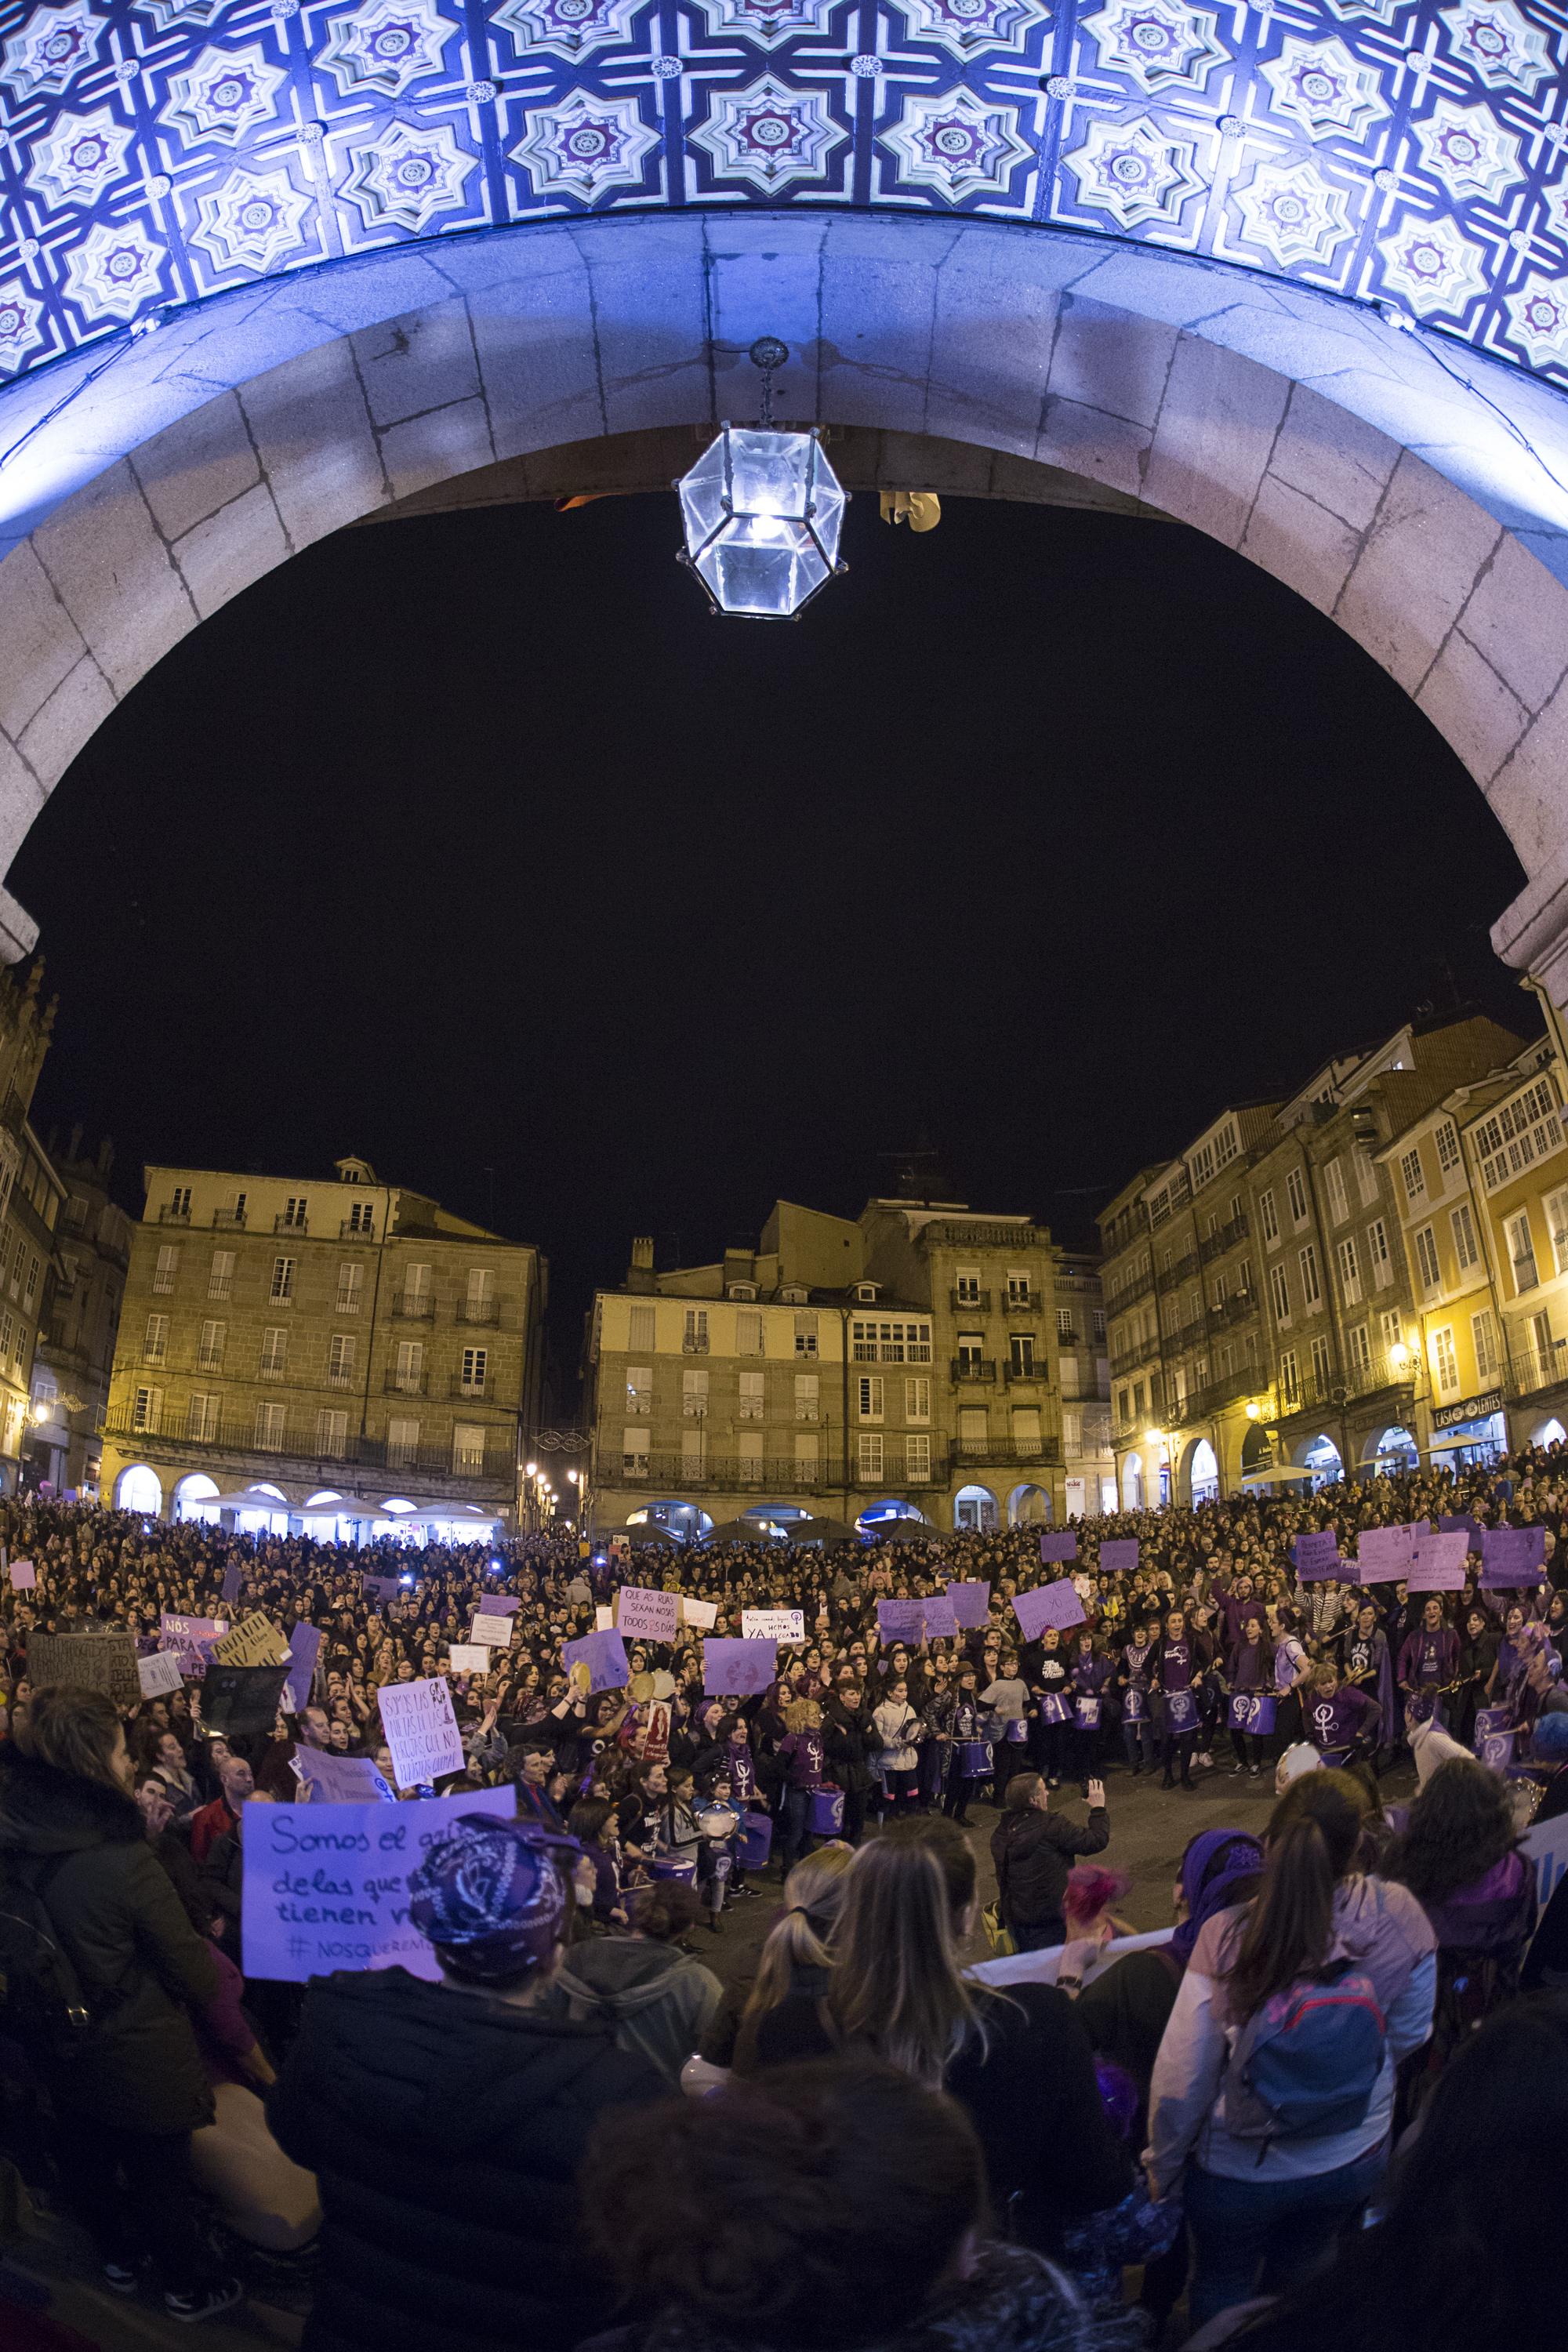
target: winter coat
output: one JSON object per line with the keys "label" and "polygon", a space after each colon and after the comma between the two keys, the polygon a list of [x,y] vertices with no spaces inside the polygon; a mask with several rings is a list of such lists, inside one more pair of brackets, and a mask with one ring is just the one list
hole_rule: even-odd
{"label": "winter coat", "polygon": [[1533,1867],[1517,1849],[1510,1852],[1479,1879],[1443,1898],[1420,1898],[1441,1954],[1469,1958],[1518,1959],[1536,1924],[1536,1878]]}
{"label": "winter coat", "polygon": [[992,1836],[991,1845],[1003,1920],[1008,1927],[1032,1930],[1062,1925],[1065,1893],[1072,1859],[1102,1852],[1110,1838],[1107,1811],[1101,1806],[1091,1808],[1085,1824],[1080,1827],[1059,1814],[1031,1808],[1005,1811]]}
{"label": "winter coat", "polygon": [[658,1941],[632,1938],[596,1938],[574,1947],[564,1958],[555,1983],[573,2021],[609,2025],[618,2048],[639,2054],[678,2089],[682,2066],[698,2049],[723,1995],[720,1979],[696,1958]]}
{"label": "winter coat", "polygon": [[607,2032],[482,1996],[425,1983],[396,1968],[314,1979],[305,2000],[300,2032],[268,2103],[268,2122],[285,2152],[317,2176],[325,2217],[315,2304],[303,2335],[303,2352],[563,2352],[609,2316],[610,2291],[578,2243],[574,2179],[594,2126],[606,2108],[664,2095],[666,2085],[644,2062],[616,2048]]}
{"label": "winter coat", "polygon": [[34,1887],[79,1979],[96,2024],[85,2048],[70,2059],[43,2065],[57,2105],[101,2125],[149,2133],[177,2134],[212,2122],[214,2105],[187,2011],[214,1998],[218,1978],[209,1948],[192,1926],[174,1887],[146,1839],[144,1820],[134,1800],[121,1790],[21,1757],[9,1742],[0,1752],[0,1884],[13,1876]]}

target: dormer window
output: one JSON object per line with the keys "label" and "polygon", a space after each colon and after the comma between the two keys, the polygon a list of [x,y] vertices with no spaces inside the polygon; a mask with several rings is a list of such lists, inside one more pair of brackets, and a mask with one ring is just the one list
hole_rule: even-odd
{"label": "dormer window", "polygon": [[743,1282],[730,1285],[727,1295],[731,1300],[747,1301],[754,1301],[758,1295],[755,1284]]}
{"label": "dormer window", "polygon": [[858,1302],[867,1304],[874,1304],[877,1298],[879,1286],[874,1283],[864,1282],[855,1285],[855,1296]]}
{"label": "dormer window", "polygon": [[808,1293],[805,1286],[791,1285],[783,1287],[780,1294],[782,1303],[794,1306],[802,1306],[807,1304]]}

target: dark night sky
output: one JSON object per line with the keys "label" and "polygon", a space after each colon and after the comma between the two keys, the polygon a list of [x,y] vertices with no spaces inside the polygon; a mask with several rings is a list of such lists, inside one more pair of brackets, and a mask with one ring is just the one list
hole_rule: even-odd
{"label": "dark night sky", "polygon": [[146,1158],[309,1175],[348,1150],[469,1214],[496,1221],[549,1251],[567,1361],[590,1285],[618,1276],[634,1231],[690,1259],[752,1235],[775,1193],[852,1213],[923,1130],[975,1205],[1035,1211],[1069,1241],[1092,1238],[1092,1210],[1139,1165],[1177,1147],[1226,1100],[1295,1084],[1331,1047],[1368,1039],[1457,988],[1532,1026],[1485,932],[1522,879],[1509,844],[1455,759],[1394,685],[1325,620],[1241,560],[1179,527],[953,499],[930,537],[882,528],[870,498],[853,504],[844,546],[852,568],[795,627],[716,622],[675,563],[672,499],[611,499],[566,516],[527,506],[347,531],[261,582],[176,649],[87,747],[35,828],[9,880],[38,921],[60,1014],[37,1115],[113,1134],[128,1207]]}

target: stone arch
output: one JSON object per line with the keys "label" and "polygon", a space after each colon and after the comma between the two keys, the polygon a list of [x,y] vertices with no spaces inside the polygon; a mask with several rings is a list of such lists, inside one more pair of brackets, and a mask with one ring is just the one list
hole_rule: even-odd
{"label": "stone arch", "polygon": [[1009,1492],[1006,1502],[1006,1522],[1010,1527],[1035,1522],[1049,1525],[1054,1516],[1052,1496],[1048,1489],[1034,1483],[1025,1482],[1016,1486]]}
{"label": "stone arch", "polygon": [[[757,333],[783,333],[793,353],[778,384],[780,414],[887,436],[892,479],[920,466],[905,436],[941,437],[971,452],[969,489],[1008,497],[1023,460],[1217,537],[1332,615],[1410,694],[1468,767],[1514,844],[1530,881],[1493,931],[1500,950],[1568,995],[1568,398],[1516,370],[1396,329],[1369,309],[1153,247],[1132,249],[978,218],[748,211],[744,216],[623,215],[494,230],[422,252],[393,249],[204,302],[120,351],[108,370],[89,352],[15,382],[0,401],[0,864],[6,866],[64,769],[110,710],[180,637],[259,576],[319,538],[450,481],[574,443],[750,415],[757,391],[743,354]],[[0,899],[0,953],[26,954],[35,928],[9,898]]]}
{"label": "stone arch", "polygon": [[161,1516],[163,1505],[163,1483],[156,1471],[146,1463],[135,1463],[123,1469],[115,1482],[114,1496],[115,1508],[139,1512],[151,1517]]}

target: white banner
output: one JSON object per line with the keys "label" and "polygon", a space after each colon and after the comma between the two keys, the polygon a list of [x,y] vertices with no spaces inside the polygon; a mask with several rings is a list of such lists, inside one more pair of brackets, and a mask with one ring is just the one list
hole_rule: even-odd
{"label": "white banner", "polygon": [[[983,1983],[997,1986],[1021,1982],[1042,1982],[1054,1984],[1064,1946],[1058,1945],[1037,1951],[1010,1955],[982,1962],[964,1972]],[[1170,1942],[1174,1927],[1168,1927],[1131,1937],[1112,1939],[1102,1948],[1105,1960],[1131,1952],[1157,1948]]]}

